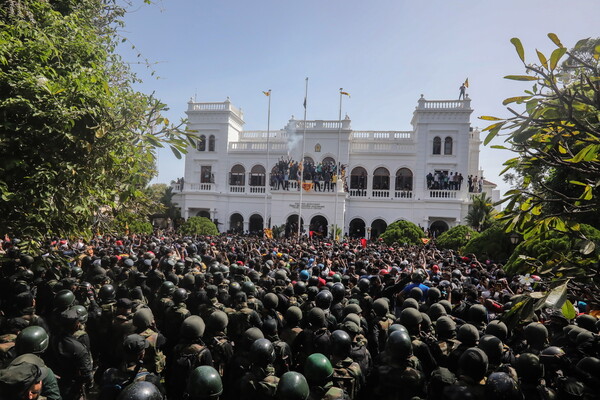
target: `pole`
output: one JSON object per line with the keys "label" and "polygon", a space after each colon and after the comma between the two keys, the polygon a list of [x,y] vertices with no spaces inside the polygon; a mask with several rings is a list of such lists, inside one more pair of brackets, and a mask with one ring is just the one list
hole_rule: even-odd
{"label": "pole", "polygon": [[264,218],[263,227],[271,228],[270,227],[269,219],[267,214],[268,210],[268,193],[271,191],[266,188],[270,188],[270,178],[268,182],[266,181],[268,176],[270,177],[269,161],[270,155],[270,125],[271,103],[271,89],[269,89],[267,93],[268,101],[268,110],[267,133],[267,146],[265,172],[265,197],[264,214]]}
{"label": "pole", "polygon": [[303,134],[303,139],[302,137],[303,143],[301,161],[302,169],[300,183],[300,196],[298,214],[298,240],[301,236],[302,214],[302,202],[304,175],[305,142],[306,127],[307,105],[308,81],[308,76],[305,80],[305,97],[304,101]]}
{"label": "pole", "polygon": [[342,122],[341,118],[342,112],[342,96],[343,88],[340,88],[339,111],[338,141],[337,152],[337,162],[336,175],[337,175],[335,191],[335,198],[334,219],[333,240],[337,241],[338,217],[338,197],[340,181],[341,162],[340,157],[341,135]]}

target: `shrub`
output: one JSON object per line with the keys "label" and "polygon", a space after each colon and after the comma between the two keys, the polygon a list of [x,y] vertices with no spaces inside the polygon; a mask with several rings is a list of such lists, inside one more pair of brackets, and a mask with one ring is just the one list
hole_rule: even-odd
{"label": "shrub", "polygon": [[436,246],[439,248],[447,249],[458,250],[467,244],[468,240],[466,238],[468,232],[471,236],[471,240],[478,236],[480,234],[466,225],[458,225],[443,233],[435,240]]}
{"label": "shrub", "polygon": [[422,244],[421,240],[425,235],[422,229],[413,223],[401,220],[402,221],[397,221],[389,225],[384,233],[379,237],[388,245],[396,242],[401,244],[405,243],[410,244]]}
{"label": "shrub", "polygon": [[217,228],[215,224],[209,219],[205,217],[191,217],[180,226],[180,232],[185,235],[218,235],[219,233]]}

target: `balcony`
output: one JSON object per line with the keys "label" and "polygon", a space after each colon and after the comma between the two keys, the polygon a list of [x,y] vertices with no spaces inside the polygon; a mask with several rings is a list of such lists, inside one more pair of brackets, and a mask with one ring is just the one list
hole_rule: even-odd
{"label": "balcony", "polygon": [[460,199],[460,195],[461,191],[457,190],[428,190],[428,194],[429,198],[438,199]]}
{"label": "balcony", "polygon": [[177,183],[172,183],[171,186],[174,193],[185,191],[188,192],[192,191],[195,192],[211,192],[215,191],[215,183],[183,183],[185,184]]}

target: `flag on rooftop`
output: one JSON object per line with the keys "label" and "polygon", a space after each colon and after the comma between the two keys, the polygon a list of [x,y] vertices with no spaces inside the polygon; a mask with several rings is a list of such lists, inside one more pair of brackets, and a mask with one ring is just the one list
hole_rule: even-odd
{"label": "flag on rooftop", "polygon": [[351,97],[349,93],[347,92],[341,91],[340,93],[343,95],[345,95],[349,97]]}
{"label": "flag on rooftop", "polygon": [[267,91],[263,91],[263,94],[266,96],[270,96],[271,92],[271,90]]}
{"label": "flag on rooftop", "polygon": [[468,88],[469,86],[469,81],[467,77],[464,83],[464,86]]}

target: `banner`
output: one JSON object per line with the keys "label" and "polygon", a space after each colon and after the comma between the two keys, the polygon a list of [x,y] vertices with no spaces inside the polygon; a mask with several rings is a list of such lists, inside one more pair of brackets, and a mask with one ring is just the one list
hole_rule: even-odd
{"label": "banner", "polygon": [[424,244],[428,244],[430,240],[430,238],[421,238],[421,239],[423,243]]}
{"label": "banner", "polygon": [[361,246],[364,248],[368,247],[367,246],[367,239],[363,238],[359,241],[361,241]]}

